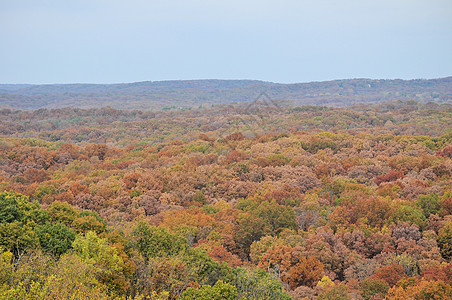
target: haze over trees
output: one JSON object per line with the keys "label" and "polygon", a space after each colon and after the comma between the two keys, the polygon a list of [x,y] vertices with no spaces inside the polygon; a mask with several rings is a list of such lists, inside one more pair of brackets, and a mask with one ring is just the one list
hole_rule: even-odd
{"label": "haze over trees", "polygon": [[390,80],[352,79],[305,83],[284,84],[252,80],[186,80],[142,82],[119,84],[76,84],[42,85],[0,85],[0,108],[23,109],[29,109],[74,107],[83,108],[98,108],[108,106],[118,109],[162,110],[187,109],[232,103],[246,103],[255,100],[258,91],[265,91],[273,99],[290,106],[305,105],[317,105],[342,106],[354,103],[378,103],[383,101],[404,100],[446,102],[451,100],[452,88],[452,77],[436,79]]}
{"label": "haze over trees", "polygon": [[[155,111],[134,109],[122,110],[110,107],[88,109],[79,107],[29,110],[0,109],[0,299],[253,299],[447,299],[452,297],[452,107],[449,100],[450,78],[435,81],[409,81],[406,91],[396,85],[401,97],[408,97],[410,85],[420,84],[420,101],[381,101],[377,93],[361,103],[342,107],[302,105],[250,109],[248,103],[229,105],[226,101],[212,107]],[[48,99],[44,87],[29,86],[10,92],[20,98],[28,91],[30,99]],[[53,86],[58,93],[76,89],[97,93],[98,86]],[[247,82],[234,82],[227,89],[251,89]],[[197,82],[215,90],[220,82]],[[433,97],[438,85],[444,93]],[[361,80],[343,82],[361,84]],[[291,87],[281,86],[284,93]]]}

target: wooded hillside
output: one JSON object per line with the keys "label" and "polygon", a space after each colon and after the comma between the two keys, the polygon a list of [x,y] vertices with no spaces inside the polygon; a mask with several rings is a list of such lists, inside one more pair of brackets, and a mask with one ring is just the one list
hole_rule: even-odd
{"label": "wooded hillside", "polygon": [[[250,109],[249,105],[225,105],[199,109],[156,112],[108,108],[78,109],[0,110],[0,299],[61,299],[72,296],[78,299],[317,299],[445,299],[452,297],[452,106],[447,103],[392,101],[376,104],[358,104],[344,108],[307,105]],[[228,88],[242,88],[242,83],[234,82]]]}
{"label": "wooded hillside", "polygon": [[68,107],[87,108],[98,108],[108,106],[119,109],[135,109],[148,110],[193,109],[201,106],[205,108],[213,105],[234,103],[251,102],[262,92],[266,92],[274,101],[284,101],[288,106],[311,105],[325,105],[342,106],[357,103],[379,103],[383,101],[402,100],[416,100],[422,102],[434,101],[440,103],[452,101],[452,76],[447,78],[424,80],[385,80],[355,79],[305,83],[283,84],[251,80],[192,80],[143,82],[119,84],[71,84],[49,85],[0,85],[0,108],[23,109],[58,108]]}

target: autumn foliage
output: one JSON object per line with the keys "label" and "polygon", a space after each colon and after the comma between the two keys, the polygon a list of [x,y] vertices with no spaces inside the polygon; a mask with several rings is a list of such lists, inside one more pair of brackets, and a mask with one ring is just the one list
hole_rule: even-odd
{"label": "autumn foliage", "polygon": [[230,111],[220,107],[181,112],[158,113],[118,111],[113,109],[36,111],[0,111],[3,121],[26,127],[21,132],[3,129],[0,144],[0,299],[67,299],[73,290],[77,299],[282,299],[437,299],[452,298],[452,197],[451,124],[450,105],[399,101],[372,105],[358,105],[342,108],[307,106],[276,111],[262,120],[252,120],[241,105]]}

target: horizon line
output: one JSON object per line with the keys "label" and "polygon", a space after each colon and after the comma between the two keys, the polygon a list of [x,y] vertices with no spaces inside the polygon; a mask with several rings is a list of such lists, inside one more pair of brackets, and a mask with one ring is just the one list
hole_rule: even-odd
{"label": "horizon line", "polygon": [[184,81],[188,82],[213,81],[250,81],[266,83],[289,85],[294,84],[314,83],[325,82],[341,81],[350,80],[396,80],[406,81],[425,80],[435,80],[451,78],[452,74],[448,76],[429,78],[412,78],[408,79],[398,78],[369,78],[363,77],[347,78],[343,78],[323,80],[302,81],[298,82],[281,82],[271,81],[256,79],[223,79],[213,78],[191,79],[174,79],[152,80],[133,81],[125,82],[111,82],[107,83],[103,82],[99,83],[85,82],[78,82],[56,83],[0,83],[0,85],[28,85],[32,86],[47,85],[118,85],[127,84],[144,83],[167,82],[180,82]]}

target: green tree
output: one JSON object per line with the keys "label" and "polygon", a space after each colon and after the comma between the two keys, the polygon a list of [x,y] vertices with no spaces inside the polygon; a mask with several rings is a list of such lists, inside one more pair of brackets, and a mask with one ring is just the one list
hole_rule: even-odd
{"label": "green tree", "polygon": [[70,227],[75,219],[79,216],[79,212],[69,204],[65,202],[55,201],[46,209],[47,213],[48,214],[51,221],[55,223],[59,222],[65,224],[65,225]]}
{"label": "green tree", "polygon": [[363,298],[367,300],[372,298],[372,296],[377,295],[384,296],[388,291],[390,287],[389,286],[384,280],[378,279],[368,278],[361,282],[361,289]]}
{"label": "green tree", "polygon": [[[78,257],[74,255],[66,254],[61,257],[55,266],[49,266],[46,274],[42,272],[41,277],[37,277],[33,268],[31,269],[24,264],[18,267],[15,275],[20,274],[21,281],[0,289],[0,299],[78,299],[82,300],[97,299],[111,299],[105,292],[105,287],[97,281],[89,266]],[[40,264],[45,263],[45,259],[34,263]]]}
{"label": "green tree", "polygon": [[256,241],[260,240],[263,236],[277,234],[286,228],[291,229],[296,229],[297,227],[295,220],[295,211],[290,207],[278,204],[274,201],[272,202],[264,201],[258,205],[256,201],[251,199],[241,199],[236,206],[245,212],[240,213],[237,220],[238,225],[235,234],[235,238],[239,245],[245,252],[247,254],[249,254],[251,244]]}
{"label": "green tree", "polygon": [[123,272],[124,261],[118,254],[118,250],[108,243],[107,239],[99,238],[95,232],[90,231],[83,235],[78,235],[72,244],[73,250],[85,262],[93,268],[92,271],[100,282],[108,286],[109,290],[113,291],[119,294],[124,294],[127,290],[129,286],[127,279]]}
{"label": "green tree", "polygon": [[247,255],[249,253],[251,244],[256,241],[260,240],[262,236],[270,235],[271,231],[269,227],[262,218],[257,217],[248,212],[244,212],[239,215],[237,219],[237,227],[234,233],[234,238],[238,244],[244,251]]}
{"label": "green tree", "polygon": [[390,220],[394,223],[404,222],[408,222],[411,224],[415,224],[419,226],[419,228],[424,228],[426,224],[426,219],[423,212],[420,208],[413,206],[410,204],[401,204],[396,210],[393,214]]}
{"label": "green tree", "polygon": [[441,202],[440,197],[436,194],[432,193],[428,195],[420,195],[415,203],[417,207],[419,207],[423,212],[425,217],[427,218],[432,214],[438,214],[441,209]]}
{"label": "green tree", "polygon": [[184,238],[171,233],[167,229],[160,227],[153,227],[144,222],[137,223],[132,232],[132,246],[136,248],[147,259],[159,256],[169,256],[176,255],[188,247],[187,240]]}
{"label": "green tree", "polygon": [[452,222],[448,222],[444,227],[439,230],[438,237],[438,246],[440,247],[440,251],[442,255],[446,260],[450,261],[452,257]]}
{"label": "green tree", "polygon": [[19,202],[20,202],[26,199],[26,197],[12,192],[4,192],[0,194],[0,223],[10,223],[16,221],[21,221],[23,217],[23,213],[19,207]]}
{"label": "green tree", "polygon": [[286,228],[291,229],[297,229],[297,225],[295,219],[295,214],[294,210],[290,207],[278,204],[274,201],[270,202],[265,201],[260,204],[256,210],[255,214],[259,217],[263,219],[267,225],[271,228],[272,232],[277,234]]}
{"label": "green tree", "polygon": [[21,255],[25,250],[34,248],[39,247],[39,240],[35,232],[32,227],[28,226],[23,226],[22,222],[15,221],[11,223],[0,223],[0,246],[2,246],[7,250],[12,252],[16,256]]}
{"label": "green tree", "polygon": [[230,282],[234,280],[235,276],[234,270],[225,263],[220,263],[211,258],[206,252],[206,251],[200,248],[187,248],[181,256],[187,265],[191,266],[197,269],[197,282],[204,284],[214,284],[218,280],[222,280],[226,282]]}
{"label": "green tree", "polygon": [[284,290],[280,281],[272,276],[267,272],[261,269],[257,268],[253,270],[238,268],[237,271],[237,276],[234,282],[234,284],[237,288],[239,299],[257,299],[255,300],[273,299],[290,300],[291,298]]}
{"label": "green tree", "polygon": [[11,223],[15,221],[25,224],[29,222],[34,222],[38,224],[44,223],[47,219],[47,215],[36,201],[30,202],[28,197],[14,192],[2,192],[0,195],[0,223]]}
{"label": "green tree", "polygon": [[199,288],[187,288],[181,295],[179,299],[184,300],[190,300],[194,299],[203,300],[236,300],[238,295],[236,287],[232,285],[219,280],[215,284],[214,286],[204,285]]}
{"label": "green tree", "polygon": [[74,231],[65,225],[61,223],[52,224],[48,222],[47,224],[36,227],[36,233],[39,239],[40,244],[43,251],[57,257],[68,251],[71,247],[76,235]]}

